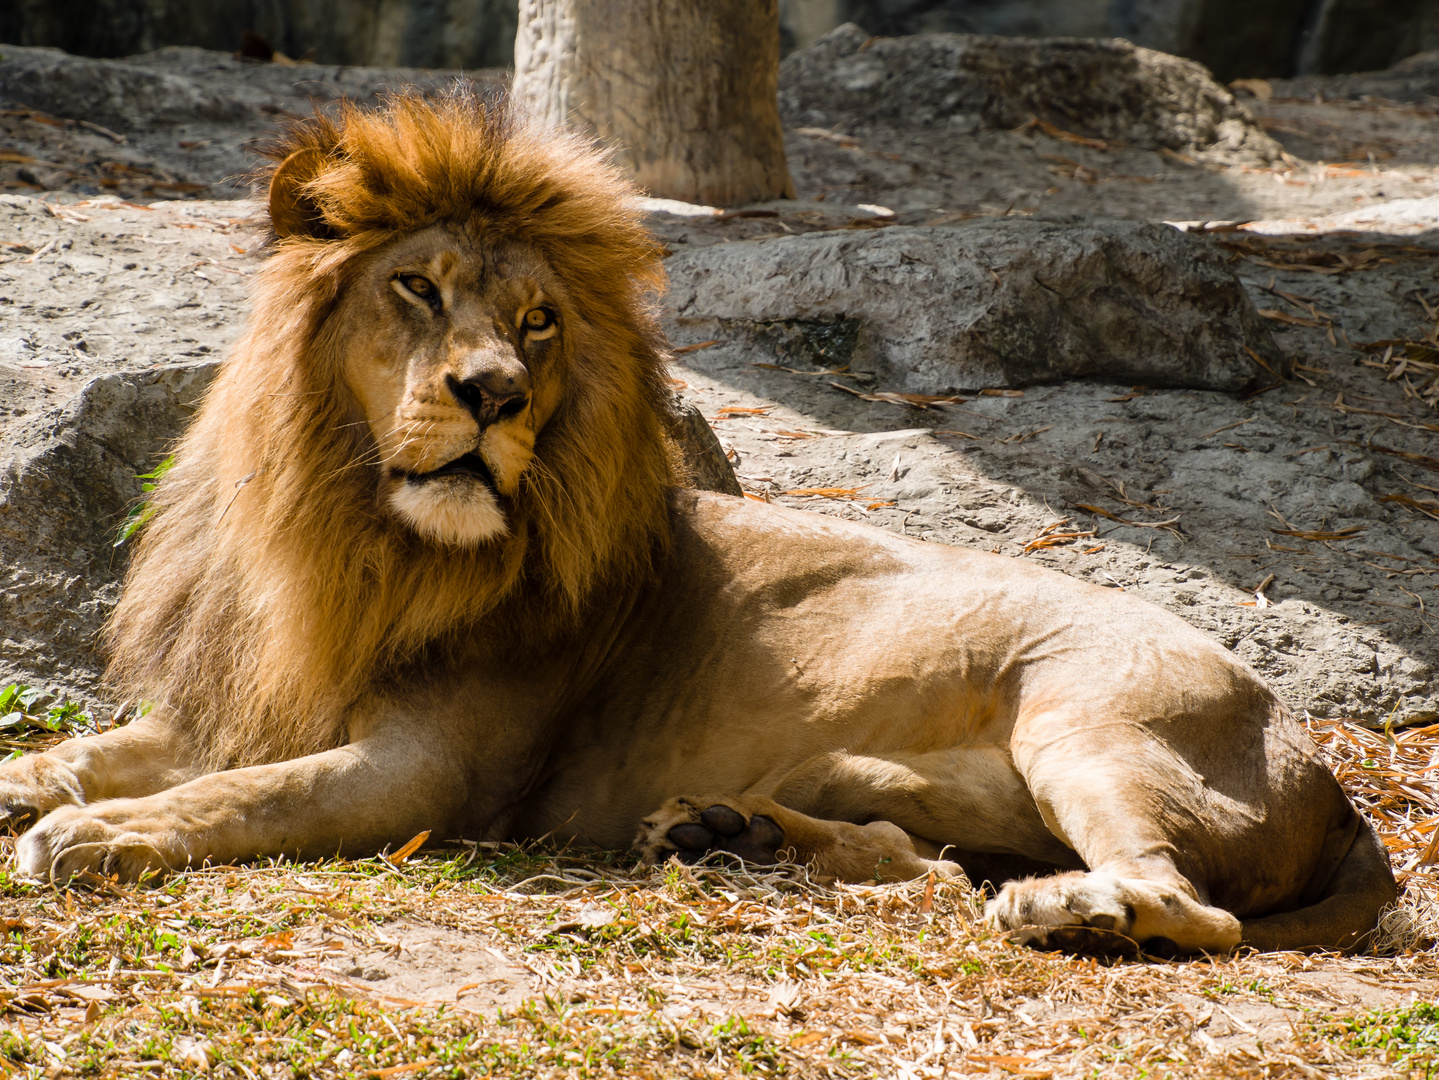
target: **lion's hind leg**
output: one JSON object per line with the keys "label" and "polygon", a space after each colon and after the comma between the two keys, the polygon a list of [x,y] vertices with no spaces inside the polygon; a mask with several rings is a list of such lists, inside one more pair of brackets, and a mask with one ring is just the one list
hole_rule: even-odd
{"label": "lion's hind leg", "polygon": [[1019,942],[1041,948],[1059,948],[1083,952],[1128,953],[1147,943],[1165,942],[1176,952],[1227,952],[1240,942],[1240,921],[1227,911],[1200,903],[1186,884],[1149,877],[1124,876],[1114,873],[1076,871],[1009,882],[986,907],[986,917],[991,924],[1014,933]]}
{"label": "lion's hind leg", "polygon": [[720,851],[760,866],[788,861],[807,866],[819,877],[852,882],[905,880],[921,877],[933,869],[946,876],[961,872],[955,864],[921,857],[908,833],[890,822],[878,821],[861,826],[846,822],[817,819],[782,806],[765,795],[675,797],[644,819],[634,845],[646,861],[657,862],[674,855],[689,863]]}

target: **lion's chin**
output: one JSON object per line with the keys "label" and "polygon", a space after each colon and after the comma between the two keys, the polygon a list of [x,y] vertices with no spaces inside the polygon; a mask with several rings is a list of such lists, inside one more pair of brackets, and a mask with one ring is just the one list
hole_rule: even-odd
{"label": "lion's chin", "polygon": [[433,479],[422,483],[402,481],[390,492],[390,503],[399,516],[425,539],[455,546],[474,546],[509,535],[504,512],[487,486],[463,475]]}

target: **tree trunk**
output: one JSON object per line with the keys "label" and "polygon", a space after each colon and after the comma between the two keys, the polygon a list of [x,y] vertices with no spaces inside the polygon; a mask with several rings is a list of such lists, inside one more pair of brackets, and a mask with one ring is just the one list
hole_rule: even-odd
{"label": "tree trunk", "polygon": [[520,0],[513,96],[549,123],[572,125],[607,142],[652,196],[723,206],[795,196],[785,161],[777,101],[779,49],[778,0]]}

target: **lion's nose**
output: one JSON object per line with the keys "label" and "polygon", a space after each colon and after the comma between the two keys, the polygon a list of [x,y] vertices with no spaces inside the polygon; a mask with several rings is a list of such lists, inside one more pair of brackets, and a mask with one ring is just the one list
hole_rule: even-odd
{"label": "lion's nose", "polygon": [[469,410],[482,430],[499,420],[522,412],[529,402],[531,388],[528,373],[521,368],[514,370],[485,370],[464,379],[447,376],[447,384],[457,400]]}

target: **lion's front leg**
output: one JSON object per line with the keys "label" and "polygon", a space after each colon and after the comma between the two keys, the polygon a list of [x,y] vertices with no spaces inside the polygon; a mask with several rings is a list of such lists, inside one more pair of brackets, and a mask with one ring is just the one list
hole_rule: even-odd
{"label": "lion's front leg", "polygon": [[456,757],[425,750],[411,732],[369,737],[345,747],[286,762],[213,773],[153,795],[63,807],[48,814],[16,844],[20,872],[42,880],[63,880],[87,872],[133,880],[147,871],[169,872],[207,863],[225,863],[258,856],[281,855],[303,858],[376,853],[387,845],[399,845],[423,831],[448,829],[466,800],[463,775]]}
{"label": "lion's front leg", "polygon": [[890,822],[878,821],[863,825],[818,819],[787,808],[764,795],[684,797],[672,799],[643,821],[635,845],[646,861],[657,862],[673,854],[685,861],[695,861],[713,852],[726,852],[749,863],[770,864],[787,861],[807,865],[817,876],[851,882],[910,880],[935,870],[946,877],[962,873],[955,863],[921,857],[908,833]]}
{"label": "lion's front leg", "polygon": [[159,717],[146,717],[103,734],[72,739],[44,753],[27,755],[0,766],[0,824],[18,830],[28,827],[60,807],[82,805],[104,799],[150,794],[191,778],[199,771],[184,751],[184,743]]}

